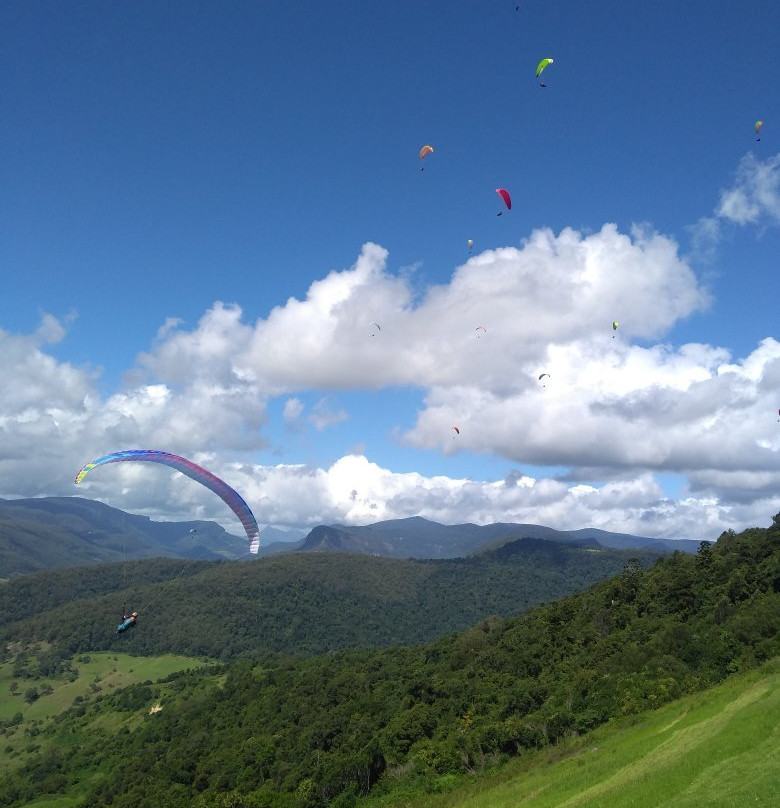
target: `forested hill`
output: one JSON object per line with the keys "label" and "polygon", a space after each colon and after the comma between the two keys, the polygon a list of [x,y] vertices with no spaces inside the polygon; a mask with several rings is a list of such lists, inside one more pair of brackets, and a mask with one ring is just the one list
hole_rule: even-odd
{"label": "forested hill", "polygon": [[55,794],[94,808],[217,808],[228,805],[273,808],[350,808],[359,795],[427,787],[452,773],[479,772],[525,750],[556,743],[572,733],[582,733],[620,715],[630,715],[701,689],[780,653],[780,514],[771,528],[724,534],[714,547],[704,543],[696,557],[678,553],[662,558],[647,572],[632,564],[619,575],[588,590],[514,618],[484,620],[466,632],[425,645],[369,651],[349,651],[298,660],[230,662],[223,673],[191,672],[166,682],[134,686],[112,695],[97,695],[38,732],[31,760],[0,778],[0,792],[9,808],[18,808]]}
{"label": "forested hill", "polygon": [[164,556],[219,559],[236,557],[247,551],[246,539],[231,535],[216,523],[198,520],[183,522],[156,522],[144,516],[130,514],[97,501],[76,497],[44,497],[0,501],[0,577],[50,568],[94,564],[136,558]]}
{"label": "forested hill", "polygon": [[[66,653],[116,648],[139,654],[177,653],[228,659],[240,655],[257,655],[267,650],[289,653],[319,653],[345,647],[364,647],[428,641],[465,628],[490,615],[508,616],[572,593],[619,572],[635,558],[647,567],[659,557],[657,553],[610,550],[593,543],[581,546],[524,538],[467,559],[420,561],[392,559],[341,553],[301,553],[277,555],[254,563],[185,563],[161,559],[72,569],[52,570],[15,578],[0,587],[0,639],[49,642]],[[124,606],[140,612],[139,626],[132,634],[116,637],[113,629]]]}

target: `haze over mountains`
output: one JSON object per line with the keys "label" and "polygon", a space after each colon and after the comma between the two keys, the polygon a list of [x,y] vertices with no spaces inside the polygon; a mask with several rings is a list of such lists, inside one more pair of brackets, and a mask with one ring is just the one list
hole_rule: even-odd
{"label": "haze over mountains", "polygon": [[[29,573],[40,569],[154,557],[199,558],[209,560],[234,559],[247,553],[246,539],[230,533],[214,522],[197,520],[182,522],[156,522],[144,516],[130,514],[97,501],[74,497],[46,497],[0,501],[0,576]],[[580,544],[594,542],[603,547],[619,549],[643,549],[667,552],[674,549],[695,553],[698,541],[657,539],[588,528],[574,531],[558,531],[541,525],[500,523],[481,526],[472,524],[443,525],[417,516],[361,526],[319,525],[297,541],[299,534],[266,527],[261,536],[261,556],[294,551],[335,551],[401,558],[434,559],[464,557],[502,542],[523,538],[536,538]]]}
{"label": "haze over mountains", "polygon": [[496,523],[481,526],[473,524],[443,525],[418,516],[405,519],[388,520],[365,526],[322,525],[314,528],[296,547],[301,550],[332,550],[372,554],[400,558],[451,558],[465,556],[502,542],[525,538],[532,538],[581,544],[595,543],[603,547],[617,549],[650,549],[665,553],[675,549],[694,553],[700,542],[692,540],[656,539],[589,528],[572,531],[561,531],[535,524]]}

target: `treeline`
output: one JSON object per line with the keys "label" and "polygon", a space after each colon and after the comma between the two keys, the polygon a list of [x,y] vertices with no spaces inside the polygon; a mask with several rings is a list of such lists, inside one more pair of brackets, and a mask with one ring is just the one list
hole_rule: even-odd
{"label": "treeline", "polygon": [[[465,628],[490,615],[509,616],[580,590],[619,571],[631,557],[648,567],[659,554],[566,544],[525,538],[467,559],[416,561],[337,553],[294,553],[275,556],[249,563],[155,560],[35,573],[0,586],[0,639],[28,644],[45,641],[65,656],[97,650],[120,649],[143,655],[173,653],[226,660],[271,651],[298,654],[318,654],[346,647],[367,647],[424,642]],[[138,629],[117,638],[113,629],[124,606],[140,613]]]}
{"label": "treeline", "polygon": [[[72,710],[48,731],[49,749],[13,775],[0,779],[4,805],[16,808],[50,793],[81,794],[89,807],[140,808],[349,808],[364,794],[380,794],[408,781],[432,782],[455,773],[480,771],[506,758],[589,730],[616,716],[633,714],[703,688],[772,657],[780,652],[780,513],[770,528],[723,534],[714,547],[703,543],[696,557],[676,553],[660,560],[649,572],[629,561],[618,576],[575,595],[511,619],[485,619],[464,633],[421,646],[367,651],[345,651],[308,659],[241,660],[227,665],[224,676],[191,672],[162,683],[134,687]],[[150,706],[159,702],[163,709],[149,716]]]}

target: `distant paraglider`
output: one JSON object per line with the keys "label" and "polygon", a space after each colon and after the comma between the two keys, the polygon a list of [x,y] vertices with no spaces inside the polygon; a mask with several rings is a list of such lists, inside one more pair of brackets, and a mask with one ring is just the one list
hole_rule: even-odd
{"label": "distant paraglider", "polygon": [[[550,377],[550,374],[545,372],[539,375],[538,380],[540,381],[545,377]],[[541,385],[544,387],[547,385],[543,384]]]}
{"label": "distant paraglider", "polygon": [[[536,69],[536,73],[535,74],[536,78],[539,78],[548,66],[554,63],[554,58],[543,58],[539,63]],[[540,87],[546,87],[546,85],[542,80],[540,83]]]}
{"label": "distant paraglider", "polygon": [[467,239],[466,243],[469,253],[471,253],[474,245],[474,240],[470,238],[468,239]]}
{"label": "distant paraglider", "polygon": [[[507,190],[503,188],[497,188],[496,192],[502,199],[505,205],[507,210],[511,210],[512,206],[511,196]],[[499,216],[503,215],[503,211],[500,211],[497,215]]]}
{"label": "distant paraglider", "polygon": [[215,475],[200,466],[185,458],[161,450],[125,450],[103,456],[85,465],[78,473],[75,479],[75,484],[80,484],[85,477],[93,468],[105,464],[130,461],[142,461],[159,463],[174,469],[203,485],[220,497],[240,520],[245,530],[249,543],[249,552],[255,554],[259,552],[260,532],[258,524],[250,508],[240,495],[226,483]]}
{"label": "distant paraglider", "polygon": [[757,142],[761,140],[760,135],[761,130],[764,124],[764,120],[756,120],[754,124],[754,129],[756,136],[756,140]]}
{"label": "distant paraglider", "polygon": [[377,323],[373,321],[370,324],[374,329],[370,335],[372,337],[376,336],[376,335],[380,330],[381,332],[381,326]]}
{"label": "distant paraglider", "polygon": [[[483,331],[481,332],[486,333],[486,328],[483,326],[477,326],[475,330],[477,331],[475,332]],[[477,337],[480,338],[481,334],[477,333]]]}
{"label": "distant paraglider", "polygon": [[[452,429],[458,435],[460,434],[460,430],[459,427],[455,426],[453,426]],[[455,437],[455,435],[453,435],[453,440]]]}
{"label": "distant paraglider", "polygon": [[426,157],[430,154],[434,152],[434,148],[429,145],[424,145],[419,152],[419,158],[421,162],[420,168],[421,172],[425,167],[423,162]]}
{"label": "distant paraglider", "polygon": [[[612,326],[613,330],[614,333],[618,329],[619,324],[618,321],[613,321]],[[615,334],[613,333],[613,339],[615,338]]]}

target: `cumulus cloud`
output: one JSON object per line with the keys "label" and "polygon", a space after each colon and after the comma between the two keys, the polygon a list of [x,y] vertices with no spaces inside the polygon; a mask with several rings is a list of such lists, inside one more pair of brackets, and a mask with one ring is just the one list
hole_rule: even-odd
{"label": "cumulus cloud", "polygon": [[[55,360],[45,346],[66,336],[66,325],[46,316],[34,335],[20,336],[0,331],[0,358],[4,379],[15,379],[0,389],[0,493],[10,496],[73,494],[72,475],[87,460],[118,448],[163,448],[199,461],[240,490],[264,523],[304,527],[324,521],[359,522],[419,514],[444,522],[529,521],[564,528],[592,526],[647,534],[708,536],[746,520],[761,523],[779,509],[780,433],[774,418],[780,396],[780,343],[767,337],[746,357],[733,357],[726,348],[701,344],[673,346],[660,341],[674,324],[709,305],[708,296],[672,239],[642,227],[623,234],[613,224],[594,232],[535,230],[521,246],[484,251],[454,269],[450,281],[417,294],[408,275],[390,273],[384,248],[366,243],[353,266],[314,281],[304,299],[290,299],[253,323],[246,322],[239,306],[216,302],[189,331],[177,320],[167,320],[117,391],[101,397],[94,372]],[[395,472],[363,456],[370,436],[357,431],[351,438],[357,448],[326,468],[294,464],[264,466],[255,459],[269,444],[269,401],[283,398],[281,421],[290,431],[319,430],[349,420],[350,414],[335,398],[336,391],[417,388],[423,399],[412,428],[400,432],[395,423],[377,423],[383,435],[396,433],[407,446],[449,454],[463,450],[504,458],[511,469],[503,479],[485,481]],[[231,527],[219,501],[169,471],[122,467],[89,481],[87,493],[133,511],[172,518],[214,518]],[[683,500],[664,498],[656,474],[668,471],[682,473],[689,483]],[[525,464],[567,468],[566,479],[535,479],[521,472]],[[306,393],[321,396],[307,409],[302,402]]]}
{"label": "cumulus cloud", "polygon": [[764,161],[758,160],[753,153],[749,153],[740,161],[734,186],[722,192],[717,212],[718,216],[741,225],[759,223],[763,221],[775,225],[780,224],[780,153]]}
{"label": "cumulus cloud", "polygon": [[329,427],[344,421],[348,420],[349,416],[345,410],[336,406],[328,398],[322,398],[313,407],[309,420],[319,432]]}
{"label": "cumulus cloud", "polygon": [[721,191],[719,202],[713,215],[702,217],[688,229],[690,237],[692,258],[706,263],[713,261],[727,225],[755,225],[764,226],[780,224],[780,154],[772,156],[763,162],[757,159],[753,153],[749,153],[741,160],[737,170],[734,185]]}
{"label": "cumulus cloud", "polygon": [[513,471],[509,480],[481,481],[389,471],[359,455],[344,456],[327,469],[283,465],[258,469],[252,479],[245,480],[254,499],[261,500],[264,519],[285,524],[310,524],[311,515],[316,515],[316,522],[358,524],[417,515],[447,524],[470,522],[484,524],[500,521],[538,523],[561,529],[578,529],[585,525],[643,535],[674,538],[715,539],[724,528],[740,529],[746,524],[767,524],[780,505],[780,495],[761,500],[757,506],[727,505],[706,493],[677,500],[667,499],[654,475],[646,473],[612,481],[600,487],[585,485],[569,485],[550,479],[539,480]]}
{"label": "cumulus cloud", "polygon": [[301,417],[304,410],[304,406],[300,399],[293,397],[286,400],[283,407],[283,411],[282,415],[283,421],[287,428],[292,431],[300,431],[302,427],[301,424]]}

